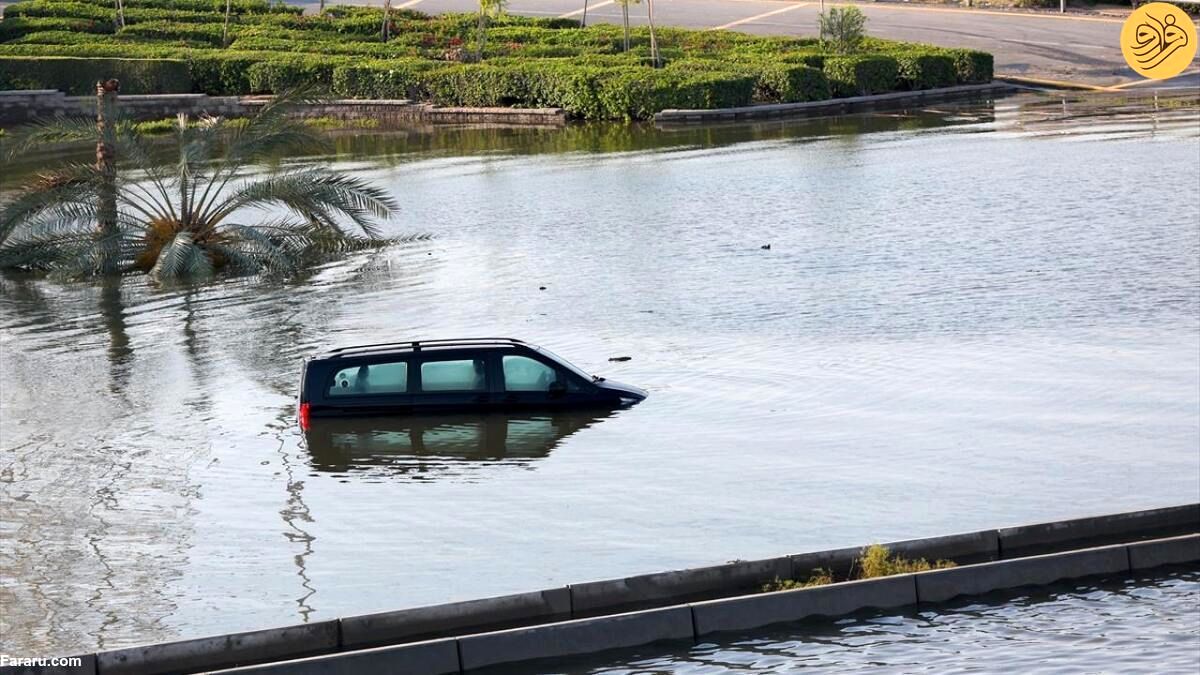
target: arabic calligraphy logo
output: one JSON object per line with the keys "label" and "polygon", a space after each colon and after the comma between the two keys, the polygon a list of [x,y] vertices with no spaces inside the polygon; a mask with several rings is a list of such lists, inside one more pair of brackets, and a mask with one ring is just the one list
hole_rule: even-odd
{"label": "arabic calligraphy logo", "polygon": [[1128,65],[1142,76],[1154,79],[1165,79],[1178,75],[1192,62],[1197,50],[1197,38],[1195,26],[1187,14],[1175,6],[1160,1],[1140,6],[1126,20],[1121,33],[1121,47]]}

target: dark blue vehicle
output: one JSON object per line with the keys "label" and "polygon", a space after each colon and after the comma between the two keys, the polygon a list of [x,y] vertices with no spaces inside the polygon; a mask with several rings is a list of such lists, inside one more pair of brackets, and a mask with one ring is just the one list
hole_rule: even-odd
{"label": "dark blue vehicle", "polygon": [[642,401],[648,393],[641,389],[588,374],[545,349],[511,338],[477,338],[469,339],[418,341],[367,345],[335,349],[312,358],[304,364],[299,401],[300,426],[308,428],[310,419],[325,417],[404,415],[437,412],[548,410],[591,407],[618,407]]}

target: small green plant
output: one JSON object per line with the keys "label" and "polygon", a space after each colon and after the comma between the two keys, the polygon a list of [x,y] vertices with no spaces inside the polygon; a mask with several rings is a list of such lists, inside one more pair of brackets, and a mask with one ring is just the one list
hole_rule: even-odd
{"label": "small green plant", "polygon": [[887,547],[877,544],[869,546],[863,550],[861,557],[857,560],[858,574],[858,579],[869,579],[873,578],[927,571],[934,569],[945,569],[955,567],[957,563],[947,560],[938,560],[932,563],[922,558],[914,559],[907,559],[891,553]]}
{"label": "small green plant", "polygon": [[833,7],[819,15],[819,23],[820,39],[833,50],[840,53],[852,53],[858,50],[865,36],[866,15],[855,6],[846,6],[842,7]]}
{"label": "small green plant", "polygon": [[[861,580],[940,569],[952,568],[958,566],[951,560],[938,560],[932,563],[922,558],[908,559],[892,554],[887,547],[875,544],[864,548],[859,558],[854,561],[848,580]],[[836,582],[832,570],[818,568],[813,570],[808,578],[803,580],[776,578],[760,587],[762,592],[772,592],[808,588],[832,584]]]}
{"label": "small green plant", "polygon": [[821,568],[813,569],[811,574],[807,580],[781,579],[777,577],[771,582],[769,582],[762,587],[762,592],[769,592],[800,589],[826,585],[834,583],[832,572]]}

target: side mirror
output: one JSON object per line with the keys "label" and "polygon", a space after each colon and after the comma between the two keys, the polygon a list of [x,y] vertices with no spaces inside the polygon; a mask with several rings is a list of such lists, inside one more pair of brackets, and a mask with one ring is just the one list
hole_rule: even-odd
{"label": "side mirror", "polygon": [[557,398],[565,395],[567,391],[567,387],[565,382],[561,380],[557,380],[550,384],[547,391],[551,398]]}

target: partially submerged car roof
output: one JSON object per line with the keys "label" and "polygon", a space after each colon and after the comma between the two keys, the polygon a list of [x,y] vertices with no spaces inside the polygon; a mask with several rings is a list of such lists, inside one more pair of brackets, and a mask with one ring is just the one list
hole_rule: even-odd
{"label": "partially submerged car roof", "polygon": [[343,347],[334,349],[318,354],[314,358],[320,360],[381,354],[419,352],[424,350],[464,348],[518,347],[541,351],[539,347],[514,338],[486,337],[488,338],[471,338],[424,340],[369,344]]}

